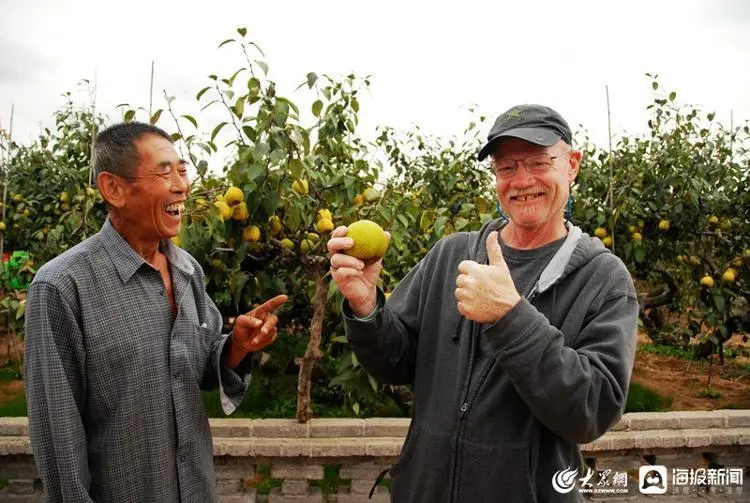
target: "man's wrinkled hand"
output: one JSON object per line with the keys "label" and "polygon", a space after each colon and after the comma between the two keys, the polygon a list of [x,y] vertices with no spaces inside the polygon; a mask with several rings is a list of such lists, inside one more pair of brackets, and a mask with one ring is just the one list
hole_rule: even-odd
{"label": "man's wrinkled hand", "polygon": [[488,324],[498,321],[521,300],[513,281],[508,267],[503,257],[501,247],[498,240],[498,234],[495,230],[488,237],[486,242],[489,265],[480,264],[474,261],[466,260],[459,263],[455,294],[459,313],[471,320],[479,323]]}
{"label": "man's wrinkled hand", "polygon": [[277,326],[278,318],[273,312],[288,300],[287,295],[278,295],[245,314],[237,317],[234,324],[232,334],[229,341],[230,347],[227,354],[227,365],[231,368],[235,368],[248,353],[259,351],[273,343],[277,337]]}

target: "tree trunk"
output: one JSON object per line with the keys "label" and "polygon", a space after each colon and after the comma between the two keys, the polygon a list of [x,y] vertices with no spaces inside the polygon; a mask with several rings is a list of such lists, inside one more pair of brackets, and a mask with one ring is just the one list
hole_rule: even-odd
{"label": "tree trunk", "polygon": [[325,317],[326,297],[327,290],[324,275],[318,267],[316,271],[315,290],[313,297],[313,306],[314,310],[310,328],[310,337],[306,351],[300,365],[297,392],[297,410],[296,414],[298,422],[305,423],[313,416],[311,400],[311,376],[314,368],[322,355],[320,349],[324,317]]}

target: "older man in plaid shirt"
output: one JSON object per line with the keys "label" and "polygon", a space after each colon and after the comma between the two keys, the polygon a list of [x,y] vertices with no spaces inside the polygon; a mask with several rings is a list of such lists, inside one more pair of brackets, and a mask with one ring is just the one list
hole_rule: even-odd
{"label": "older man in plaid shirt", "polygon": [[54,502],[216,502],[213,471],[212,438],[200,391],[220,387],[223,410],[229,415],[240,403],[249,384],[253,353],[275,342],[278,317],[272,313],[288,299],[282,294],[237,319],[230,335],[222,335],[222,316],[205,291],[204,273],[194,258],[169,240],[178,233],[189,188],[185,161],[179,157],[168,134],[152,125],[125,122],[102,131],[96,140],[94,160],[98,186],[110,213],[100,232],[42,266],[30,287],[27,300],[25,347],[25,381],[32,448],[47,497]]}

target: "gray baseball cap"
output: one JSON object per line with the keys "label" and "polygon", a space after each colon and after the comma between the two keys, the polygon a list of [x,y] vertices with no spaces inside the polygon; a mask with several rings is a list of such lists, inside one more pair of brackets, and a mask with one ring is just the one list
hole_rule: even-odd
{"label": "gray baseball cap", "polygon": [[488,135],[488,141],[480,151],[477,159],[481,161],[491,154],[497,139],[505,137],[515,137],[540,146],[553,146],[562,138],[568,145],[572,145],[572,132],[567,122],[554,110],[545,106],[533,104],[525,104],[512,107],[497,118]]}

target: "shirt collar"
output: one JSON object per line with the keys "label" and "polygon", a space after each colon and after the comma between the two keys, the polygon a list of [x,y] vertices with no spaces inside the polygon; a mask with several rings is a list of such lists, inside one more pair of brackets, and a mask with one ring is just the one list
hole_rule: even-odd
{"label": "shirt collar", "polygon": [[[123,283],[127,283],[134,274],[145,264],[149,267],[153,267],[144,260],[117,231],[111,223],[108,217],[101,229],[100,234],[104,247],[108,252]],[[194,274],[194,267],[180,251],[179,248],[169,239],[161,241],[162,249],[171,265],[173,265],[188,275]]]}

